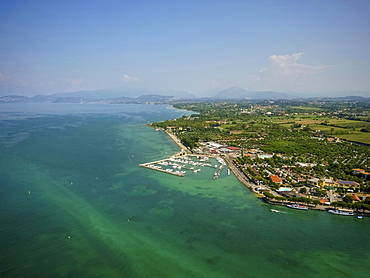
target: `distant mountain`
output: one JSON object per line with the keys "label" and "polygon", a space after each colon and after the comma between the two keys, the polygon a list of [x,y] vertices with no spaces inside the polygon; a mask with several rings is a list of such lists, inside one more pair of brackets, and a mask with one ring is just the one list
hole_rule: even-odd
{"label": "distant mountain", "polygon": [[369,101],[370,99],[370,97],[354,96],[333,97],[328,96],[324,96],[320,97],[306,98],[307,100],[324,101],[337,101],[344,102],[342,101],[354,102],[358,102]]}
{"label": "distant mountain", "polygon": [[84,91],[70,92],[58,93],[47,95],[37,95],[33,97],[20,96],[16,95],[10,96],[4,96],[0,97],[0,102],[4,103],[72,103],[92,102],[113,103],[132,103],[155,102],[160,102],[184,99],[194,99],[196,96],[185,91],[171,91],[155,90],[131,88],[121,88],[119,89],[112,89],[100,90]]}
{"label": "distant mountain", "polygon": [[123,97],[136,98],[145,95],[154,95],[171,96],[181,98],[195,98],[195,95],[189,93],[185,91],[172,91],[166,90],[168,91],[159,90],[128,88],[124,88],[120,89],[95,90],[91,91],[83,91],[63,93],[58,93],[50,95],[50,96],[58,98],[62,98],[71,97],[89,99],[102,99]]}
{"label": "distant mountain", "polygon": [[68,94],[57,94],[45,96],[46,95],[38,95],[33,97],[19,96],[14,95],[12,96],[4,96],[0,97],[0,103],[110,103],[114,104],[131,103],[170,103],[174,101],[178,101],[181,99],[176,97],[171,96],[155,95],[143,95],[135,98],[129,97],[123,97],[101,98],[92,98],[90,94],[82,95],[78,93],[74,95],[73,93]]}
{"label": "distant mountain", "polygon": [[11,103],[16,103],[27,102],[28,98],[29,97],[24,96],[12,95],[8,96],[4,96],[0,97],[0,102]]}
{"label": "distant mountain", "polygon": [[144,95],[137,98],[135,99],[147,102],[163,102],[175,100],[175,99],[177,99],[172,96],[154,95]]}
{"label": "distant mountain", "polygon": [[244,100],[288,100],[295,99],[319,101],[346,101],[350,102],[369,101],[370,94],[362,93],[365,97],[358,95],[352,95],[348,92],[348,96],[342,96],[324,93],[320,96],[311,97],[294,95],[286,93],[267,91],[248,91],[239,87],[234,86],[227,89],[213,89],[204,93],[202,97],[198,98],[196,96],[185,91],[167,91],[135,89],[126,88],[122,89],[99,90],[89,91],[83,91],[64,93],[60,93],[48,95],[37,95],[33,97],[14,95],[0,97],[0,103],[169,103],[185,101],[195,101]]}
{"label": "distant mountain", "polygon": [[227,100],[234,99],[268,99],[272,100],[283,99],[292,99],[296,97],[294,96],[286,93],[282,93],[270,91],[248,91],[239,87],[234,86],[220,92],[213,97],[211,98],[218,99],[223,99]]}

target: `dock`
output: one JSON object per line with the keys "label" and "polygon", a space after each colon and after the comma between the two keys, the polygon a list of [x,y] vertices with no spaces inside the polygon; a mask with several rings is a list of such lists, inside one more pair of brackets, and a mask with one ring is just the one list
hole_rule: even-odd
{"label": "dock", "polygon": [[153,162],[151,163],[139,164],[139,166],[154,170],[177,176],[184,177],[185,173],[184,173],[177,171],[167,171],[170,169],[164,169],[156,167],[152,164]]}
{"label": "dock", "polygon": [[218,171],[216,172],[215,173],[213,179],[217,179],[224,168],[225,166],[225,164],[221,164],[221,165]]}

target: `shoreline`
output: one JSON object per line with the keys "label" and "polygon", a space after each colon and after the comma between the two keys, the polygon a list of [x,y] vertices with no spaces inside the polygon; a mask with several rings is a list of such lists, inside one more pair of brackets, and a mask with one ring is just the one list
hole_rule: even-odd
{"label": "shoreline", "polygon": [[[259,186],[250,181],[248,177],[233,163],[231,158],[226,155],[211,155],[210,157],[219,157],[223,159],[228,167],[234,174],[238,180],[254,194],[256,195],[256,197],[271,205],[286,206],[293,202],[287,201],[283,201],[271,200],[260,193],[256,190]],[[181,151],[180,153],[184,152],[187,154],[192,154],[181,142],[179,138],[175,135],[165,130],[164,130],[175,143],[180,147]],[[331,206],[323,205],[319,205],[321,204],[316,205],[304,204],[311,210],[327,211],[329,209],[338,209]],[[366,211],[361,212],[357,212],[356,215],[365,215],[370,216],[370,212]]]}
{"label": "shoreline", "polygon": [[189,154],[190,152],[187,147],[186,147],[182,144],[180,139],[178,137],[171,133],[166,130],[163,131],[178,145],[181,150],[181,152],[184,152]]}

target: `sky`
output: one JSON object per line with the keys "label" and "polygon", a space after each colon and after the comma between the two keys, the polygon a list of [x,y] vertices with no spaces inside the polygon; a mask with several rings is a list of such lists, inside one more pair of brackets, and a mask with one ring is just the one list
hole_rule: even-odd
{"label": "sky", "polygon": [[294,92],[298,94],[323,93],[341,91],[358,91],[366,95],[370,90],[370,0],[196,0],[176,1],[110,0],[98,1],[0,0],[0,95],[18,94],[23,95],[50,94],[62,92],[124,88],[187,91],[198,96],[210,90],[234,86],[253,91],[263,91]]}

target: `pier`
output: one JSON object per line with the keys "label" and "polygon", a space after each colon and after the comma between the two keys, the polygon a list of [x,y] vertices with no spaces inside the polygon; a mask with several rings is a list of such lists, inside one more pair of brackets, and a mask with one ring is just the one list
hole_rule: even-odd
{"label": "pier", "polygon": [[224,168],[225,166],[225,164],[221,164],[221,165],[218,171],[216,172],[215,173],[213,179],[217,179]]}
{"label": "pier", "polygon": [[[152,163],[139,164],[139,166],[154,170],[177,176],[184,177],[185,173],[177,171],[167,171],[170,169],[166,169],[158,168],[152,164],[156,162],[150,162]],[[160,160],[163,161],[165,160]]]}

